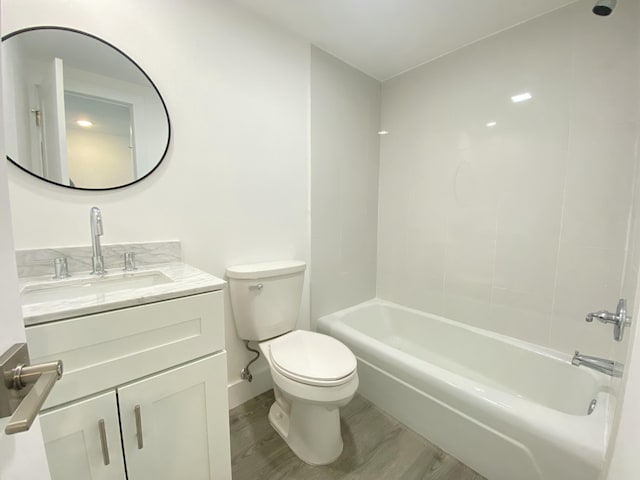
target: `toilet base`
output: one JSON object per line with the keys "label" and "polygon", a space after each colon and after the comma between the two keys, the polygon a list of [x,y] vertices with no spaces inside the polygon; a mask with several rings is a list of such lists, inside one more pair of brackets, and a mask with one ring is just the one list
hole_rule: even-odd
{"label": "toilet base", "polygon": [[[333,407],[296,401],[282,407],[282,397],[271,406],[268,417],[271,425],[287,444],[292,451],[303,461],[311,465],[325,465],[333,462],[341,455],[343,448],[343,442],[341,436],[339,410],[337,406]],[[289,415],[285,410],[286,406],[290,411]]]}

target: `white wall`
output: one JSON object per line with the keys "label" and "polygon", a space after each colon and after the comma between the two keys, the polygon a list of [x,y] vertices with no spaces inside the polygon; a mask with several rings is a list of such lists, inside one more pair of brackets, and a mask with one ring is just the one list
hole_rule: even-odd
{"label": "white wall", "polygon": [[312,281],[311,288],[312,322],[321,316],[375,297],[376,291],[376,256],[378,181],[380,105],[380,83],[341,61],[316,48],[311,49],[311,251]]}
{"label": "white wall", "polygon": [[[150,178],[125,189],[95,193],[74,191],[49,185],[10,167],[10,188],[16,248],[76,245],[89,243],[88,210],[93,204],[102,207],[105,228],[104,243],[154,240],[181,239],[186,262],[221,277],[228,265],[277,259],[298,258],[309,261],[308,240],[309,44],[298,40],[225,1],[121,0],[70,1],[54,0],[4,0],[3,32],[34,25],[63,25],[83,30],[101,37],[126,52],[150,75],[165,99],[172,122],[173,138],[166,160]],[[229,381],[234,382],[249,357],[236,334],[227,301],[226,345],[228,350]],[[309,306],[307,287],[299,325],[308,326]]]}
{"label": "white wall", "polygon": [[[629,296],[636,289],[630,268],[623,283],[630,209],[632,202],[638,115],[637,94],[638,2],[620,2],[613,16],[601,18],[591,14],[592,1],[581,1],[459,50],[383,84],[382,128],[391,132],[382,139],[378,260],[378,296],[567,352],[579,349],[589,354],[613,355],[612,327],[584,322],[586,312],[615,307],[622,290]],[[531,101],[513,105],[510,96],[527,91],[534,95]],[[618,349],[617,355],[624,359],[624,349]]]}

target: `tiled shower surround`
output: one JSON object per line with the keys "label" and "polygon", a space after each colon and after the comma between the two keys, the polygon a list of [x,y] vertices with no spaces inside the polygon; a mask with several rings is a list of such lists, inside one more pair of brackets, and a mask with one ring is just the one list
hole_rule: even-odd
{"label": "tiled shower surround", "polygon": [[[567,352],[579,349],[595,355],[624,357],[623,349],[613,345],[611,327],[584,322],[587,311],[614,309],[620,296],[627,296],[631,307],[638,262],[634,205],[639,120],[637,59],[640,29],[638,2],[619,2],[619,11],[605,19],[593,15],[586,2],[578,2],[464,48],[382,84],[382,129],[390,131],[381,141],[377,295],[382,298]],[[530,92],[532,99],[515,104],[510,97]]]}

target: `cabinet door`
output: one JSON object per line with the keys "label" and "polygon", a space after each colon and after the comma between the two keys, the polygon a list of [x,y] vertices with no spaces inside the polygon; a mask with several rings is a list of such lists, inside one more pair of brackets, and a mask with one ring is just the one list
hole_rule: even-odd
{"label": "cabinet door", "polygon": [[183,479],[196,480],[231,479],[227,388],[226,383],[226,353],[222,352],[139,381],[118,389],[123,441],[129,480],[168,480]]}
{"label": "cabinet door", "polygon": [[43,413],[40,417],[47,456],[52,480],[125,480],[125,475],[115,390],[110,392]]}

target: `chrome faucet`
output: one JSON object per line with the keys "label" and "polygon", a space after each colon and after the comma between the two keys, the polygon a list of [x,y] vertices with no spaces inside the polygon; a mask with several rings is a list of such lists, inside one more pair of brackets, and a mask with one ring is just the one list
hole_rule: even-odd
{"label": "chrome faucet", "polygon": [[615,313],[613,313],[603,310],[587,314],[585,321],[591,323],[594,319],[598,319],[601,322],[607,324],[607,323],[614,324],[614,339],[617,341],[622,341],[625,327],[631,325],[631,317],[627,315],[626,299],[620,299]]}
{"label": "chrome faucet", "polygon": [[90,221],[92,240],[92,265],[93,269],[91,273],[97,275],[103,275],[106,273],[104,267],[104,261],[101,247],[100,238],[103,234],[103,226],[101,212],[98,207],[92,207],[90,211]]}
{"label": "chrome faucet", "polygon": [[624,366],[623,364],[615,361],[581,354],[576,350],[571,362],[575,366],[584,366],[595,370],[613,377],[622,377]]}

